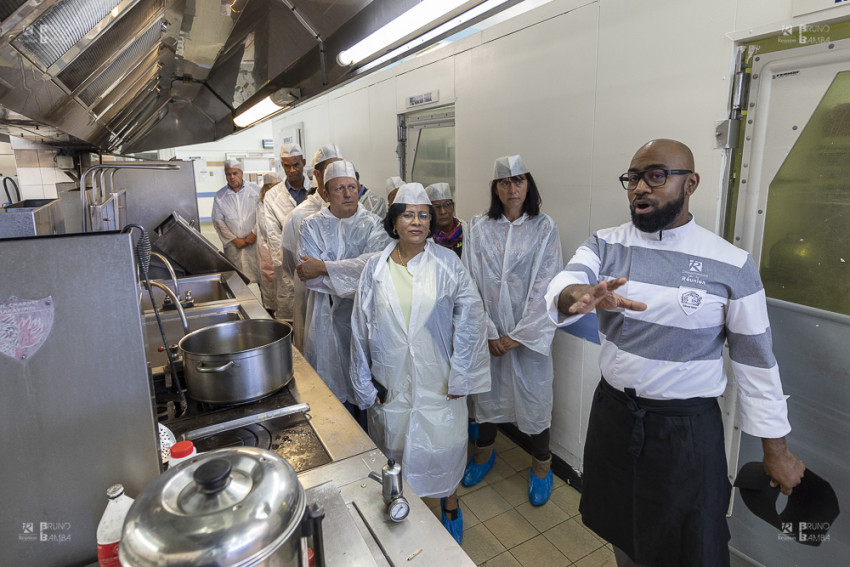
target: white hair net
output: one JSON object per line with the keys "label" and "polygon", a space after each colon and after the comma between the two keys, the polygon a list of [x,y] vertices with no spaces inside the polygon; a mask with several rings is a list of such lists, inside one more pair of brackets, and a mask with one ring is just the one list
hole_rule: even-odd
{"label": "white hair net", "polygon": [[419,183],[407,183],[401,186],[392,204],[428,205],[432,205],[429,199],[424,187]]}
{"label": "white hair net", "polygon": [[493,177],[494,180],[502,179],[528,173],[529,171],[520,155],[499,157],[495,162]]}
{"label": "white hair net", "polygon": [[226,169],[238,169],[241,171],[245,171],[240,160],[231,159],[226,161],[224,167]]}
{"label": "white hair net", "polygon": [[280,176],[275,173],[267,173],[263,175],[263,184],[275,183],[276,184],[281,182]]}
{"label": "white hair net", "polygon": [[324,173],[324,182],[326,185],[333,179],[343,177],[356,179],[356,171],[354,166],[351,162],[345,161],[335,161],[328,165]]}
{"label": "white hair net", "polygon": [[315,167],[317,164],[332,158],[343,158],[339,149],[335,144],[327,144],[329,145],[324,145],[319,148],[314,155],[311,166]]}
{"label": "white hair net", "polygon": [[303,151],[299,144],[294,143],[284,145],[281,151],[281,158],[296,157],[303,157]]}
{"label": "white hair net", "polygon": [[426,192],[431,202],[442,200],[449,200],[453,198],[451,188],[448,183],[435,183],[430,185],[426,188]]}
{"label": "white hair net", "polygon": [[400,188],[406,182],[401,178],[397,176],[391,176],[386,181],[386,191],[388,196],[393,190]]}

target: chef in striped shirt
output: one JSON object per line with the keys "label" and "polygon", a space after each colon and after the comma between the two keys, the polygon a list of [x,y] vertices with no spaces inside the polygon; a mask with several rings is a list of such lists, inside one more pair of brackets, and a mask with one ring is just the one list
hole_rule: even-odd
{"label": "chef in striped shirt", "polygon": [[618,565],[718,567],[730,565],[728,546],[730,536],[725,516],[730,497],[721,414],[716,399],[726,388],[722,347],[726,342],[737,384],[742,431],[762,439],[765,471],[786,495],[800,482],[805,466],[787,449],[784,437],[790,432],[786,402],[773,352],[764,291],[753,257],[697,224],[687,207],[699,183],[691,150],[679,141],[661,139],[648,142],[638,150],[620,181],[628,196],[632,220],[620,226],[597,231],[581,245],[564,270],[551,281],[546,298],[550,317],[557,326],[567,326],[596,308],[601,345],[600,362],[602,378],[594,394],[585,444],[581,513],[585,524],[613,545]]}

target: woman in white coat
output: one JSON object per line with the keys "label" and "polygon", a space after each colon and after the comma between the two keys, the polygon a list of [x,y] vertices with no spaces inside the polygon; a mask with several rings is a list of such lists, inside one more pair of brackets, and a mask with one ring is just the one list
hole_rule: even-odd
{"label": "woman in white coat", "polygon": [[472,218],[463,245],[463,260],[479,290],[487,313],[487,335],[491,359],[492,390],[473,397],[474,411],[480,427],[472,456],[463,478],[464,487],[479,483],[494,464],[495,456],[493,449],[498,423],[516,423],[520,431],[529,436],[532,468],[529,478],[529,500],[534,505],[542,505],[549,499],[553,482],[549,441],[553,394],[553,368],[551,349],[555,328],[549,321],[544,298],[548,284],[563,266],[558,228],[551,217],[540,212],[541,200],[536,183],[519,155],[502,157],[496,161],[491,190],[491,202],[489,210]]}
{"label": "woman in white coat", "polygon": [[421,184],[409,183],[400,188],[384,222],[387,232],[399,242],[393,242],[366,264],[356,296],[352,321],[351,377],[357,401],[361,408],[369,408],[369,433],[386,455],[402,463],[405,481],[421,496],[441,498],[442,523],[459,543],[462,539],[463,523],[456,492],[463,474],[467,443],[467,408],[464,396],[489,390],[490,383],[489,358],[483,330],[485,323],[483,305],[472,281],[456,254],[426,238],[436,227],[434,210]]}

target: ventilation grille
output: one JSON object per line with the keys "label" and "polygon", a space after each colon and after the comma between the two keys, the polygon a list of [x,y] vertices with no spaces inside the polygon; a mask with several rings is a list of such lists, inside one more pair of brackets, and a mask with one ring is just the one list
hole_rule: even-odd
{"label": "ventilation grille", "polygon": [[16,11],[20,7],[26,3],[26,0],[0,0],[0,21],[4,21]]}
{"label": "ventilation grille", "polygon": [[98,119],[108,122],[126,106],[131,103],[134,98],[145,89],[156,86],[156,74],[159,69],[156,65],[139,65],[131,76],[122,81],[120,87],[113,89],[111,93],[92,109]]}
{"label": "ventilation grille", "polygon": [[79,94],[79,98],[89,107],[96,102],[99,96],[105,96],[122,77],[134,69],[139,61],[158,41],[161,35],[161,24],[162,18],[158,18],[150,28],[126,49],[113,63]]}
{"label": "ventilation grille", "polygon": [[142,0],[116,22],[58,75],[59,79],[72,91],[76,90],[92,73],[103,65],[106,61],[124,48],[130,39],[141,30],[145,24],[162,6],[162,0]]}
{"label": "ventilation grille", "polygon": [[12,42],[15,47],[28,53],[46,69],[50,67],[84,37],[116,7],[120,4],[120,0],[65,0],[53,6],[31,24]]}

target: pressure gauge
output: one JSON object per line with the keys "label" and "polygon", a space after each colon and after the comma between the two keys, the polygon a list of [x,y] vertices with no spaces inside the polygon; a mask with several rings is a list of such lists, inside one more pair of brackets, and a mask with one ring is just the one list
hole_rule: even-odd
{"label": "pressure gauge", "polygon": [[398,496],[400,497],[393,498],[388,505],[388,512],[391,519],[395,522],[401,522],[409,515],[410,509],[409,503],[407,501],[403,496]]}

